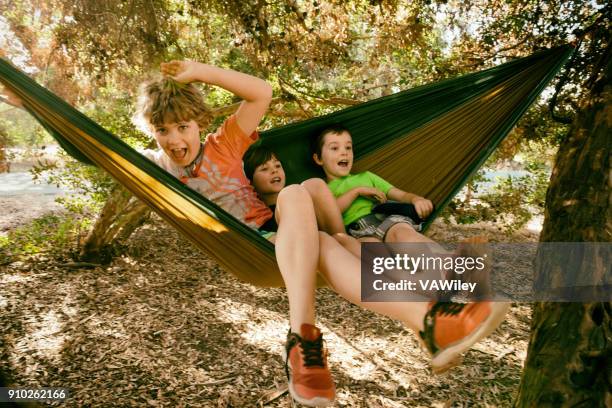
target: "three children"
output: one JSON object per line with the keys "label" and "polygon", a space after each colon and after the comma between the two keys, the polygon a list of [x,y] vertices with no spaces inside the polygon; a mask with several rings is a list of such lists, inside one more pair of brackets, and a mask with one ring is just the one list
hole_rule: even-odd
{"label": "three children", "polygon": [[[320,248],[321,256],[320,269],[330,285],[335,291],[352,302],[370,310],[401,320],[419,334],[419,338],[432,355],[432,365],[434,372],[441,373],[459,363],[460,359],[459,355],[480,339],[488,335],[501,323],[509,305],[505,303],[482,302],[463,304],[440,302],[431,302],[425,311],[421,308],[426,302],[363,302],[360,298],[360,286],[355,277],[359,272],[359,258],[338,246],[336,241],[344,242],[355,239],[335,233],[336,240],[329,240]],[[262,146],[256,146],[248,150],[244,158],[244,169],[261,198],[269,205],[274,205],[275,195],[283,188],[285,176],[282,164],[273,152]],[[484,286],[488,285],[488,273],[483,276],[472,278]],[[404,242],[426,242],[438,245],[426,237],[418,234],[417,240]],[[335,162],[352,163],[352,154],[349,155]],[[376,240],[376,237],[365,237],[361,240]],[[410,226],[414,223],[410,220],[406,220]],[[428,213],[423,210],[423,217]],[[336,148],[330,145],[330,150]],[[468,254],[474,257],[478,254]],[[423,321],[418,320],[423,315]],[[425,210],[431,207],[426,205]]]}
{"label": "three children", "polygon": [[[432,355],[432,366],[435,372],[441,372],[458,363],[461,354],[498,327],[508,309],[508,304],[487,302],[461,304],[436,302],[362,302],[358,276],[361,265],[358,257],[348,251],[331,236],[344,239],[340,210],[323,180],[309,180],[300,185],[285,186],[282,166],[272,154],[243,166],[242,157],[251,144],[259,138],[256,129],[267,109],[272,95],[271,87],[263,80],[241,73],[191,61],[173,61],[160,66],[166,78],[143,85],[138,104],[138,116],[143,129],[154,136],[161,150],[146,152],[150,159],[251,227],[269,232],[268,238],[274,242],[277,261],[287,289],[290,327],[285,350],[290,393],[295,400],[308,406],[322,406],[331,404],[335,398],[335,387],[327,362],[327,355],[320,330],[315,326],[315,297],[317,270],[335,291],[353,303],[401,321],[417,333]],[[238,110],[202,142],[199,135],[210,120],[210,113],[192,82],[201,82],[221,87],[235,94],[243,100]],[[340,194],[338,205],[347,211],[358,196],[374,197],[382,201],[387,197],[413,202],[420,215],[426,216],[432,211],[431,203],[422,198],[395,191],[383,184],[375,184],[369,188],[353,187]],[[341,140],[329,139],[325,135],[317,158],[324,166],[327,160],[331,176],[339,179],[348,175],[352,164],[352,153],[345,134]],[[399,222],[390,226],[383,237],[401,239],[403,233],[415,234],[396,226],[408,223]],[[259,192],[259,198],[244,173],[250,174]]]}

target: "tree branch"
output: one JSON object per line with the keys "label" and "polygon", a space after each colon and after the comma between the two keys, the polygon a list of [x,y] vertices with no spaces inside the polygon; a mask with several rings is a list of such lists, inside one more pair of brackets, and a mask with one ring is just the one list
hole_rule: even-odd
{"label": "tree branch", "polygon": [[279,84],[282,90],[289,95],[291,95],[300,108],[308,118],[311,118],[313,115],[308,112],[302,104],[299,97],[298,99],[295,95],[285,88],[285,86],[289,87],[283,80],[279,78]]}
{"label": "tree branch", "polygon": [[[477,63],[467,65],[466,68],[472,68],[482,66],[483,63],[491,59],[501,56],[505,58],[509,58],[510,56],[501,54],[505,52],[513,50],[525,44],[528,40],[533,37],[526,36],[519,42],[509,46],[502,48],[487,56],[476,58],[479,62]],[[471,54],[475,55],[474,53]]]}
{"label": "tree branch", "polygon": [[549,110],[552,118],[556,121],[563,124],[571,124],[574,118],[570,116],[563,116],[559,115],[555,112],[555,108],[557,101],[559,93],[569,78],[569,74],[570,70],[574,63],[578,54],[578,51],[582,42],[582,38],[576,46],[574,52],[570,61],[566,66],[565,71],[563,75],[557,83],[555,87],[555,92],[552,97],[549,103]]}
{"label": "tree branch", "polygon": [[4,103],[11,106],[12,107],[5,110],[0,111],[0,113],[4,113],[12,110],[15,109],[19,108],[19,107],[10,102],[9,99],[0,95],[0,103]]}
{"label": "tree branch", "polygon": [[[339,97],[325,98],[318,96],[296,89],[292,87],[281,79],[279,77],[279,83],[281,82],[291,89],[292,91],[300,94],[320,101],[319,103],[330,105],[336,105],[340,104],[345,105],[356,105],[362,103],[363,101],[352,99]],[[291,91],[287,93],[292,94]]]}
{"label": "tree branch", "polygon": [[[242,101],[235,103],[217,108],[212,110],[211,114],[214,118],[222,116],[226,116],[231,114],[235,112],[239,107],[241,105]],[[272,105],[282,101],[282,98],[276,97],[271,100],[270,105]]]}
{"label": "tree branch", "polygon": [[135,0],[130,1],[130,7],[127,15],[125,19],[120,28],[118,36],[118,45],[121,40],[123,33],[124,30],[128,22],[132,19],[134,12]]}

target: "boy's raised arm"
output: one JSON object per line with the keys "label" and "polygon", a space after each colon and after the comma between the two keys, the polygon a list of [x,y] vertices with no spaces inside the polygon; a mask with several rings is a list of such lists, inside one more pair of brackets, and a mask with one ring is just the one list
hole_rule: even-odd
{"label": "boy's raised arm", "polygon": [[242,103],[236,113],[236,119],[239,126],[245,134],[249,135],[256,130],[270,103],[272,96],[272,88],[267,82],[259,78],[232,70],[217,67],[193,61],[173,61],[161,64],[161,73],[170,76],[175,80],[183,83],[200,82],[221,87],[243,99]]}

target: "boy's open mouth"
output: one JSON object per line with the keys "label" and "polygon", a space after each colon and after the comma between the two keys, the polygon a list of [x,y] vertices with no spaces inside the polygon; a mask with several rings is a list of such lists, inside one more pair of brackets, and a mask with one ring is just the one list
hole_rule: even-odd
{"label": "boy's open mouth", "polygon": [[171,149],[172,156],[177,159],[184,159],[186,156],[187,152],[187,148],[182,148],[178,149]]}
{"label": "boy's open mouth", "polygon": [[279,177],[274,177],[271,181],[272,184],[280,183],[281,182],[281,178]]}
{"label": "boy's open mouth", "polygon": [[348,167],[349,165],[349,161],[347,160],[342,160],[338,162],[338,166],[343,167]]}

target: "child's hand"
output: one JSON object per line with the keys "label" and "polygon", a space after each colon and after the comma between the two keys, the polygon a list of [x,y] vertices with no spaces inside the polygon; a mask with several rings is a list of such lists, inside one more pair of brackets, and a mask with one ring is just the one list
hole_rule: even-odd
{"label": "child's hand", "polygon": [[380,190],[376,188],[370,187],[361,187],[359,190],[359,195],[369,199],[373,201],[378,201],[376,202],[382,203],[386,202],[387,198],[385,194]]}
{"label": "child's hand", "polygon": [[163,75],[169,76],[176,81],[182,83],[188,83],[196,81],[199,81],[199,63],[194,61],[182,61],[174,60],[169,62],[161,64],[160,68]]}
{"label": "child's hand", "polygon": [[418,198],[413,199],[412,204],[413,204],[418,215],[423,219],[430,215],[433,210],[433,203],[429,200],[425,198],[421,197],[416,197]]}

